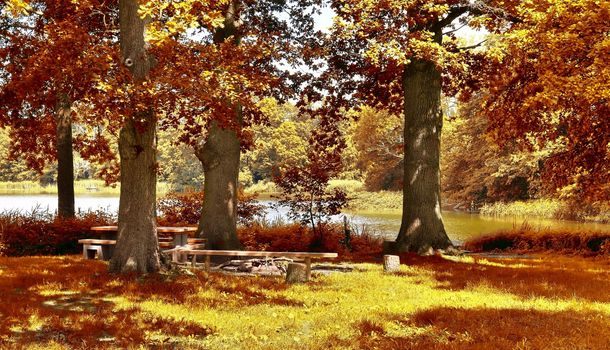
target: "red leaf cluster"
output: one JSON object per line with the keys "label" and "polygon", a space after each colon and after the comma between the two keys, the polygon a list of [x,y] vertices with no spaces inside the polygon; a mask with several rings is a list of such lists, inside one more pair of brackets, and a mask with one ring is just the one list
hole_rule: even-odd
{"label": "red leaf cluster", "polygon": [[238,235],[245,248],[251,250],[316,252],[337,252],[341,260],[358,261],[377,261],[382,254],[382,239],[365,234],[351,236],[350,243],[350,248],[346,247],[344,231],[342,225],[320,225],[315,232],[309,227],[297,224],[274,227],[266,227],[259,225],[238,228]]}
{"label": "red leaf cluster", "polygon": [[[173,192],[167,194],[157,202],[157,208],[160,214],[157,221],[161,225],[197,225],[201,217],[201,212],[205,196],[203,192],[187,192],[183,193]],[[238,222],[243,225],[251,223],[257,216],[262,216],[265,207],[255,200],[256,195],[246,195],[241,189],[238,193],[238,206],[237,208]]]}
{"label": "red leaf cluster", "polygon": [[112,218],[107,214],[100,212],[89,212],[76,218],[66,219],[60,217],[52,218],[44,215],[13,213],[0,214],[0,255],[13,256],[46,255],[61,255],[81,252],[76,240],[90,237],[90,226],[105,225],[112,223]]}

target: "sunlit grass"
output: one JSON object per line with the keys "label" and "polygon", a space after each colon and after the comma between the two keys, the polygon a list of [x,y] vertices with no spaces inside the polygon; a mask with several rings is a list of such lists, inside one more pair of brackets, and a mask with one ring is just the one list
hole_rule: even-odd
{"label": "sunlit grass", "polygon": [[587,205],[583,203],[579,205],[554,199],[538,199],[526,201],[516,201],[508,203],[499,202],[488,204],[484,204],[480,209],[481,215],[496,216],[533,217],[555,219],[561,219],[600,222],[610,222],[610,212],[607,204],[599,203],[595,205]]}
{"label": "sunlit grass", "polygon": [[348,210],[363,213],[400,213],[402,210],[402,192],[398,191],[387,191],[371,192],[362,191],[358,192],[348,193],[348,197],[350,198]]}
{"label": "sunlit grass", "polygon": [[[263,349],[454,348],[459,349],[476,348],[513,349],[525,338],[530,348],[546,348],[540,344],[552,344],[555,349],[571,349],[586,341],[589,349],[603,348],[604,339],[610,339],[610,296],[605,292],[610,286],[609,261],[595,259],[555,258],[543,256],[536,259],[451,258],[454,259],[404,257],[400,273],[386,275],[379,264],[354,264],[354,272],[317,276],[308,284],[287,286],[281,278],[231,276],[198,272],[193,277],[174,275],[139,278],[108,275],[104,262],[84,261],[78,257],[0,258],[0,294],[4,295],[0,309],[0,345],[43,346],[73,348],[80,344],[93,344],[97,347],[172,346],[180,348],[233,349]],[[572,327],[581,327],[582,333],[572,333]],[[503,329],[497,335],[493,329]]]}

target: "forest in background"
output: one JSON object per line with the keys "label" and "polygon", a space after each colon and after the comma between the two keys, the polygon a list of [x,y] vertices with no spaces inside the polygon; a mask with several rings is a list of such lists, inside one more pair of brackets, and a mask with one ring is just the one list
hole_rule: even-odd
{"label": "forest in background", "polygon": [[[449,98],[444,99],[444,124],[441,148],[441,170],[444,207],[459,210],[476,211],[496,215],[534,215],[566,219],[607,221],[607,203],[600,201],[588,201],[579,196],[579,188],[575,182],[561,188],[555,188],[544,182],[543,172],[552,170],[545,166],[545,162],[563,149],[559,143],[525,150],[515,143],[497,144],[489,133],[486,119],[477,117],[481,99],[476,97],[465,103]],[[342,171],[331,182],[331,187],[340,187],[350,194],[352,208],[364,210],[399,210],[401,206],[403,129],[402,118],[387,111],[364,106],[358,110],[342,111],[348,117],[339,125],[346,141],[342,153]],[[273,179],[286,170],[306,164],[310,136],[319,121],[300,113],[297,107],[289,103],[282,104],[271,98],[259,102],[268,119],[268,123],[251,127],[255,147],[242,153],[239,177],[241,186],[248,192],[267,196],[279,193]],[[158,151],[160,192],[200,191],[203,187],[204,178],[200,163],[191,148],[177,142],[177,132],[172,130],[159,131]],[[57,175],[56,163],[50,163],[40,172],[33,170],[19,157],[11,157],[9,130],[0,129],[0,184],[0,192],[8,192],[9,183],[26,182],[31,183],[32,193],[53,191]],[[104,188],[101,173],[108,167],[82,159],[76,151],[74,164],[77,193],[93,191],[109,194],[118,194],[118,188]],[[87,133],[87,129],[74,125],[74,134]],[[375,202],[373,196],[381,196],[382,200]]]}

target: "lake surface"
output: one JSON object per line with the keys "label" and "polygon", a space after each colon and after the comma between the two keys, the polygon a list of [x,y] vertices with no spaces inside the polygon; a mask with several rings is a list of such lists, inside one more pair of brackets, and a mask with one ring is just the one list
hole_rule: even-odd
{"label": "lake surface", "polygon": [[[490,217],[460,212],[444,211],[443,217],[447,233],[452,240],[458,243],[468,239],[497,231],[518,228],[526,224],[536,229],[541,228],[546,228],[576,230],[589,230],[610,232],[610,225],[606,224],[585,223],[569,221],[534,218],[500,217]],[[389,239],[394,239],[398,232],[401,218],[399,214],[393,214],[369,212],[349,212],[333,218],[337,221],[342,221],[345,214],[356,233],[366,231],[379,234]],[[28,212],[34,209],[55,212],[57,208],[57,199],[55,195],[0,195],[0,212],[8,210],[18,210],[24,212]],[[119,197],[87,195],[75,197],[75,204],[78,211],[88,211],[101,209],[113,212],[118,211]],[[272,201],[261,201],[267,205],[266,218],[271,221],[279,219],[287,222],[287,208],[283,207],[277,208],[271,208]]]}

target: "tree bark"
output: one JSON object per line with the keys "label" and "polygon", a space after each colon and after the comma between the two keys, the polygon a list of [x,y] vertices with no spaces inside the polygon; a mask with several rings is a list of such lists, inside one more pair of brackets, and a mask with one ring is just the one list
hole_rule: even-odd
{"label": "tree bark", "polygon": [[56,138],[57,160],[57,178],[58,200],[58,216],[64,218],[73,218],[75,214],[74,181],[73,146],[71,111],[71,105],[66,95],[62,95],[59,99],[56,110]]}
{"label": "tree bark", "polygon": [[[156,231],[156,216],[155,211],[156,189],[156,118],[153,110],[141,110],[126,119],[119,138],[120,170],[121,185],[118,224],[118,238],[114,253],[109,266],[111,272],[130,272],[145,273],[154,272],[160,269],[159,249]],[[153,58],[148,56],[144,44],[145,19],[141,19],[138,14],[138,0],[120,0],[119,5],[120,39],[123,63],[128,67],[137,83],[145,80],[154,62]]]}
{"label": "tree bark", "polygon": [[[237,235],[237,198],[240,157],[240,141],[235,130],[224,129],[214,121],[209,128],[207,137],[197,146],[195,153],[203,165],[204,177],[204,191],[205,197],[198,228],[198,235],[207,239],[207,245],[208,249],[231,250],[243,249]],[[216,31],[214,35],[214,43],[221,43],[232,37],[235,44],[240,44],[236,29],[238,1],[234,1],[229,4],[225,13],[224,26]],[[227,117],[237,121],[236,125],[241,125],[241,106],[237,102],[233,108],[234,114]]]}
{"label": "tree bark", "polygon": [[422,254],[428,253],[432,249],[444,249],[453,246],[447,235],[442,221],[440,191],[440,141],[442,125],[442,113],[440,100],[441,94],[441,76],[432,61],[414,60],[405,69],[403,76],[404,102],[404,158],[403,210],[401,226],[394,249],[400,252],[416,252]]}
{"label": "tree bark", "polygon": [[240,156],[240,142],[235,131],[222,129],[214,122],[205,141],[196,148],[196,155],[202,163],[205,175],[204,190],[205,197],[198,228],[199,236],[206,238],[208,249],[232,250],[241,249],[242,247],[237,236],[236,226],[237,218],[237,201],[238,179]]}

